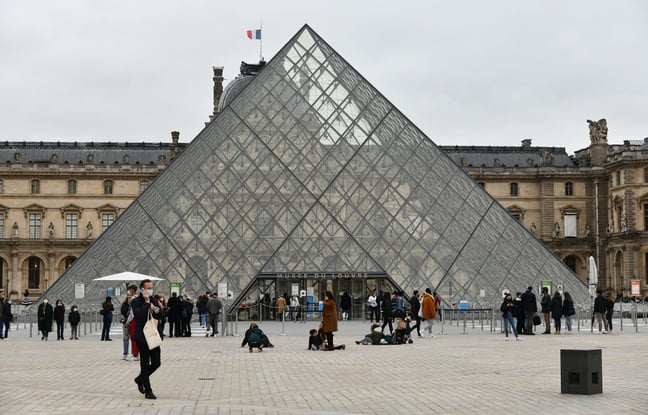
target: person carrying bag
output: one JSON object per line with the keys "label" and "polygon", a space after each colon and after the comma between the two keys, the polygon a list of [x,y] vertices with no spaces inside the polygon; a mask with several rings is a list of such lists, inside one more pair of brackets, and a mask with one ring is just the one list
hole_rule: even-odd
{"label": "person carrying bag", "polygon": [[153,297],[153,281],[146,279],[140,282],[139,296],[134,297],[131,301],[131,309],[133,313],[135,321],[135,327],[134,340],[139,348],[140,358],[140,374],[134,379],[140,393],[144,394],[146,399],[157,399],[152,390],[150,382],[150,376],[161,366],[161,349],[160,345],[162,340],[159,334],[157,320],[164,317],[164,311],[157,299]]}

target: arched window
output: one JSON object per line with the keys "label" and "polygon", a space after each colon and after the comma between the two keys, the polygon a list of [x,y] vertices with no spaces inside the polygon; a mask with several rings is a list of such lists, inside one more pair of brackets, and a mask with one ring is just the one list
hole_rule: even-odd
{"label": "arched window", "polygon": [[577,257],[569,255],[571,256],[566,257],[564,261],[565,265],[569,268],[575,273],[576,273],[576,258]]}
{"label": "arched window", "polygon": [[519,194],[519,187],[517,182],[513,182],[511,183],[510,184],[510,196],[518,196]]}
{"label": "arched window", "polygon": [[71,267],[73,263],[76,259],[76,257],[69,257],[65,258],[64,264],[66,270],[67,269]]}
{"label": "arched window", "polygon": [[565,195],[568,196],[573,196],[573,183],[571,182],[566,182],[565,185]]}
{"label": "arched window", "polygon": [[35,257],[30,257],[28,261],[28,289],[40,289],[40,274],[41,262],[39,258]]}
{"label": "arched window", "polygon": [[104,194],[107,195],[113,194],[113,181],[111,180],[105,180],[103,184],[104,184]]}

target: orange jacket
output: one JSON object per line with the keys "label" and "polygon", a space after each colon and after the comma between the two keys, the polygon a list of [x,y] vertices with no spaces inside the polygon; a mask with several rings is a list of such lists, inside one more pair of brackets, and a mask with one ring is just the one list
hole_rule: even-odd
{"label": "orange jacket", "polygon": [[436,318],[436,309],[435,300],[433,296],[427,293],[424,293],[422,299],[421,305],[422,309],[423,317],[425,320],[434,319]]}

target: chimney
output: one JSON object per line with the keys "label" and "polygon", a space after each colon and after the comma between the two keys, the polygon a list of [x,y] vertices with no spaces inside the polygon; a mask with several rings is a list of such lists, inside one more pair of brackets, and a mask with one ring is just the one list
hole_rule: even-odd
{"label": "chimney", "polygon": [[176,155],[180,153],[179,142],[179,134],[181,134],[177,131],[172,131],[171,134],[173,147],[171,151],[171,159],[173,159]]}
{"label": "chimney", "polygon": [[213,67],[213,75],[214,73],[213,80],[214,84],[213,89],[213,113],[210,117],[210,120],[214,118],[214,117],[218,112],[218,104],[221,96],[223,92],[223,67]]}
{"label": "chimney", "polygon": [[523,139],[522,141],[521,139],[522,147],[525,148],[530,148],[532,143],[532,139]]}

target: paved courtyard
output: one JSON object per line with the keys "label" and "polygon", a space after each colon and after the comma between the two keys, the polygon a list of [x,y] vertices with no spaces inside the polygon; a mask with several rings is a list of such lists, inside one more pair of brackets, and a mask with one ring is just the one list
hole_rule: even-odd
{"label": "paved courtyard", "polygon": [[[259,353],[240,348],[241,338],[232,336],[209,338],[199,335],[189,338],[166,339],[162,347],[162,366],[151,378],[158,400],[145,400],[132,381],[138,372],[139,362],[121,360],[122,345],[119,327],[114,327],[112,342],[99,342],[99,332],[87,333],[78,341],[57,341],[53,332],[48,342],[41,341],[34,329],[34,337],[29,338],[29,327],[11,331],[8,339],[0,342],[2,361],[2,386],[0,390],[0,413],[5,414],[308,414],[525,414],[529,413],[591,414],[648,413],[648,327],[640,323],[638,334],[626,319],[624,330],[605,335],[591,333],[587,330],[568,335],[547,335],[525,336],[521,342],[504,342],[504,335],[470,324],[463,335],[463,326],[446,326],[436,325],[434,339],[414,339],[414,344],[393,346],[358,346],[353,342],[368,331],[368,321],[342,321],[335,342],[347,344],[345,351],[317,352],[306,350],[308,329],[316,327],[316,322],[296,323],[262,322],[261,326],[277,347]],[[602,348],[603,393],[595,395],[564,395],[560,393],[560,349]],[[246,323],[240,323],[238,332],[243,332]],[[194,327],[196,334],[203,333],[199,327]]]}

